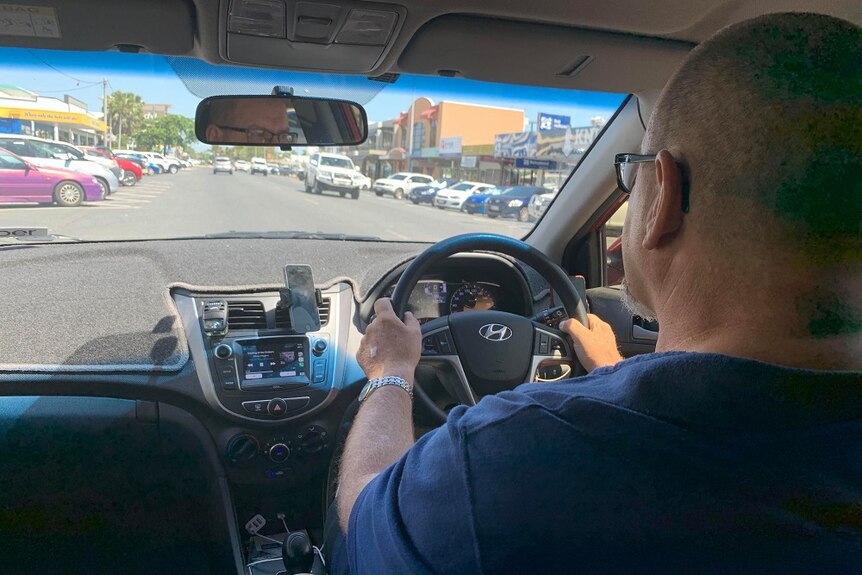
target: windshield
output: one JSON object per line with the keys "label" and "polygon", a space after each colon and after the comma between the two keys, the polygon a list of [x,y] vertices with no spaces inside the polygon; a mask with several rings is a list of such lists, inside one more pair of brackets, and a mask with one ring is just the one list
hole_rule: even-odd
{"label": "windshield", "polygon": [[325,156],[321,158],[321,165],[326,166],[349,169],[354,169],[353,163],[350,159],[329,157]]}
{"label": "windshield", "polygon": [[[414,188],[447,181],[453,189],[466,191],[480,185],[508,188],[505,195],[532,194],[529,185],[556,191],[563,184],[624,99],[625,95],[487,83],[455,78],[402,75],[391,85],[362,77],[263,70],[211,65],[194,59],[113,52],[83,53],[0,47],[0,145],[35,167],[70,170],[68,178],[87,188],[97,181],[105,198],[87,194],[80,204],[59,206],[52,181],[24,183],[13,169],[0,174],[0,227],[39,226],[56,235],[85,240],[147,239],[209,236],[240,233],[272,235],[299,232],[308,234],[373,237],[389,241],[435,241],[466,232],[488,231],[522,239],[535,224],[522,213],[506,213],[496,217],[450,209],[436,209],[433,198],[412,202]],[[269,94],[275,85],[291,87],[297,95],[353,100],[365,108],[369,124],[367,140],[359,146],[278,148],[204,145],[195,138],[194,121],[196,106],[205,96],[229,94]],[[71,148],[69,144],[141,158],[140,165],[117,167]],[[317,154],[320,166],[350,169],[352,174],[322,170],[309,162]]]}
{"label": "windshield", "polygon": [[467,191],[473,188],[475,186],[472,184],[460,183],[462,184],[457,184],[453,186],[451,186],[450,190],[461,191]]}

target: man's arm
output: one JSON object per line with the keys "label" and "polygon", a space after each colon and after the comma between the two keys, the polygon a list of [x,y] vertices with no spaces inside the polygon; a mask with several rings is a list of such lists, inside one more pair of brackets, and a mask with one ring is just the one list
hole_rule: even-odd
{"label": "man's arm", "polygon": [[[347,533],[350,515],[357,498],[365,486],[378,474],[401,457],[414,443],[412,412],[412,399],[406,391],[395,386],[386,386],[374,391],[362,405],[350,431],[342,459],[336,503],[343,532]],[[389,299],[380,299],[375,304],[376,318],[368,328],[357,353],[357,359],[369,379],[390,376],[400,377],[412,385],[415,369],[421,354],[421,330],[418,321],[408,311],[403,322],[395,315]]]}

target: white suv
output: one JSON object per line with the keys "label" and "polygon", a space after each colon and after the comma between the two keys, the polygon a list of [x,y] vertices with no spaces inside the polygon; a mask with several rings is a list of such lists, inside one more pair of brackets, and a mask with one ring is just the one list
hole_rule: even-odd
{"label": "white suv", "polygon": [[269,170],[266,160],[263,158],[257,157],[253,157],[251,160],[250,174],[253,175],[256,173],[260,173],[267,177]]}
{"label": "white suv", "polygon": [[440,190],[436,195],[434,201],[434,205],[440,209],[450,208],[455,209],[462,210],[465,201],[471,196],[475,194],[480,194],[496,186],[478,182],[472,182],[466,181],[453,185],[452,187]]}
{"label": "white suv", "polygon": [[424,174],[405,172],[400,172],[388,177],[379,179],[374,182],[373,188],[376,195],[381,196],[388,193],[397,199],[401,199],[407,196],[410,191],[415,187],[428,185],[432,185],[436,182],[432,177]]}
{"label": "white suv", "polygon": [[342,197],[349,195],[353,199],[359,198],[362,181],[362,175],[357,171],[353,162],[349,157],[337,154],[325,153],[315,153],[309,159],[305,176],[305,191],[309,193],[313,192],[319,194],[325,191],[336,191]]}

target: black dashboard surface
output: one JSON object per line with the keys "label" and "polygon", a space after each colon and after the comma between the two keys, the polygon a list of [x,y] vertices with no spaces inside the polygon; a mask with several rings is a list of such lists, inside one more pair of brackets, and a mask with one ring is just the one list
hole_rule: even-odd
{"label": "black dashboard surface", "polygon": [[[3,325],[14,326],[16,337],[0,338],[0,372],[15,373],[180,372],[188,357],[184,350],[186,336],[169,299],[170,287],[179,287],[257,291],[282,286],[282,266],[287,263],[310,263],[318,287],[326,287],[343,280],[352,286],[356,300],[363,301],[384,287],[394,271],[425,248],[429,244],[358,241],[241,238],[237,239],[171,240],[13,246],[0,247],[0,264],[5,272],[0,276],[0,290],[4,295]],[[543,281],[525,269],[534,294],[540,295]],[[88,278],[80,288],[78,278]]]}

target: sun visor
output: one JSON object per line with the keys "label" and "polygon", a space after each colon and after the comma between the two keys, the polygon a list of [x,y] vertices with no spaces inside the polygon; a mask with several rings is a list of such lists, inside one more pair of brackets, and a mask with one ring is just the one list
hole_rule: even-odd
{"label": "sun visor", "polygon": [[420,28],[399,58],[398,70],[405,73],[467,77],[475,80],[622,93],[637,91],[663,85],[693,45],[689,43],[535,23],[529,23],[472,16],[450,15],[437,18]]}
{"label": "sun visor", "polygon": [[194,10],[190,1],[165,0],[149,0],[132,4],[113,0],[84,0],[47,2],[40,0],[23,0],[19,3],[3,3],[0,7],[5,25],[0,28],[0,43],[6,46],[84,51],[100,51],[116,49],[135,52],[140,51],[169,55],[187,54],[194,48]]}

